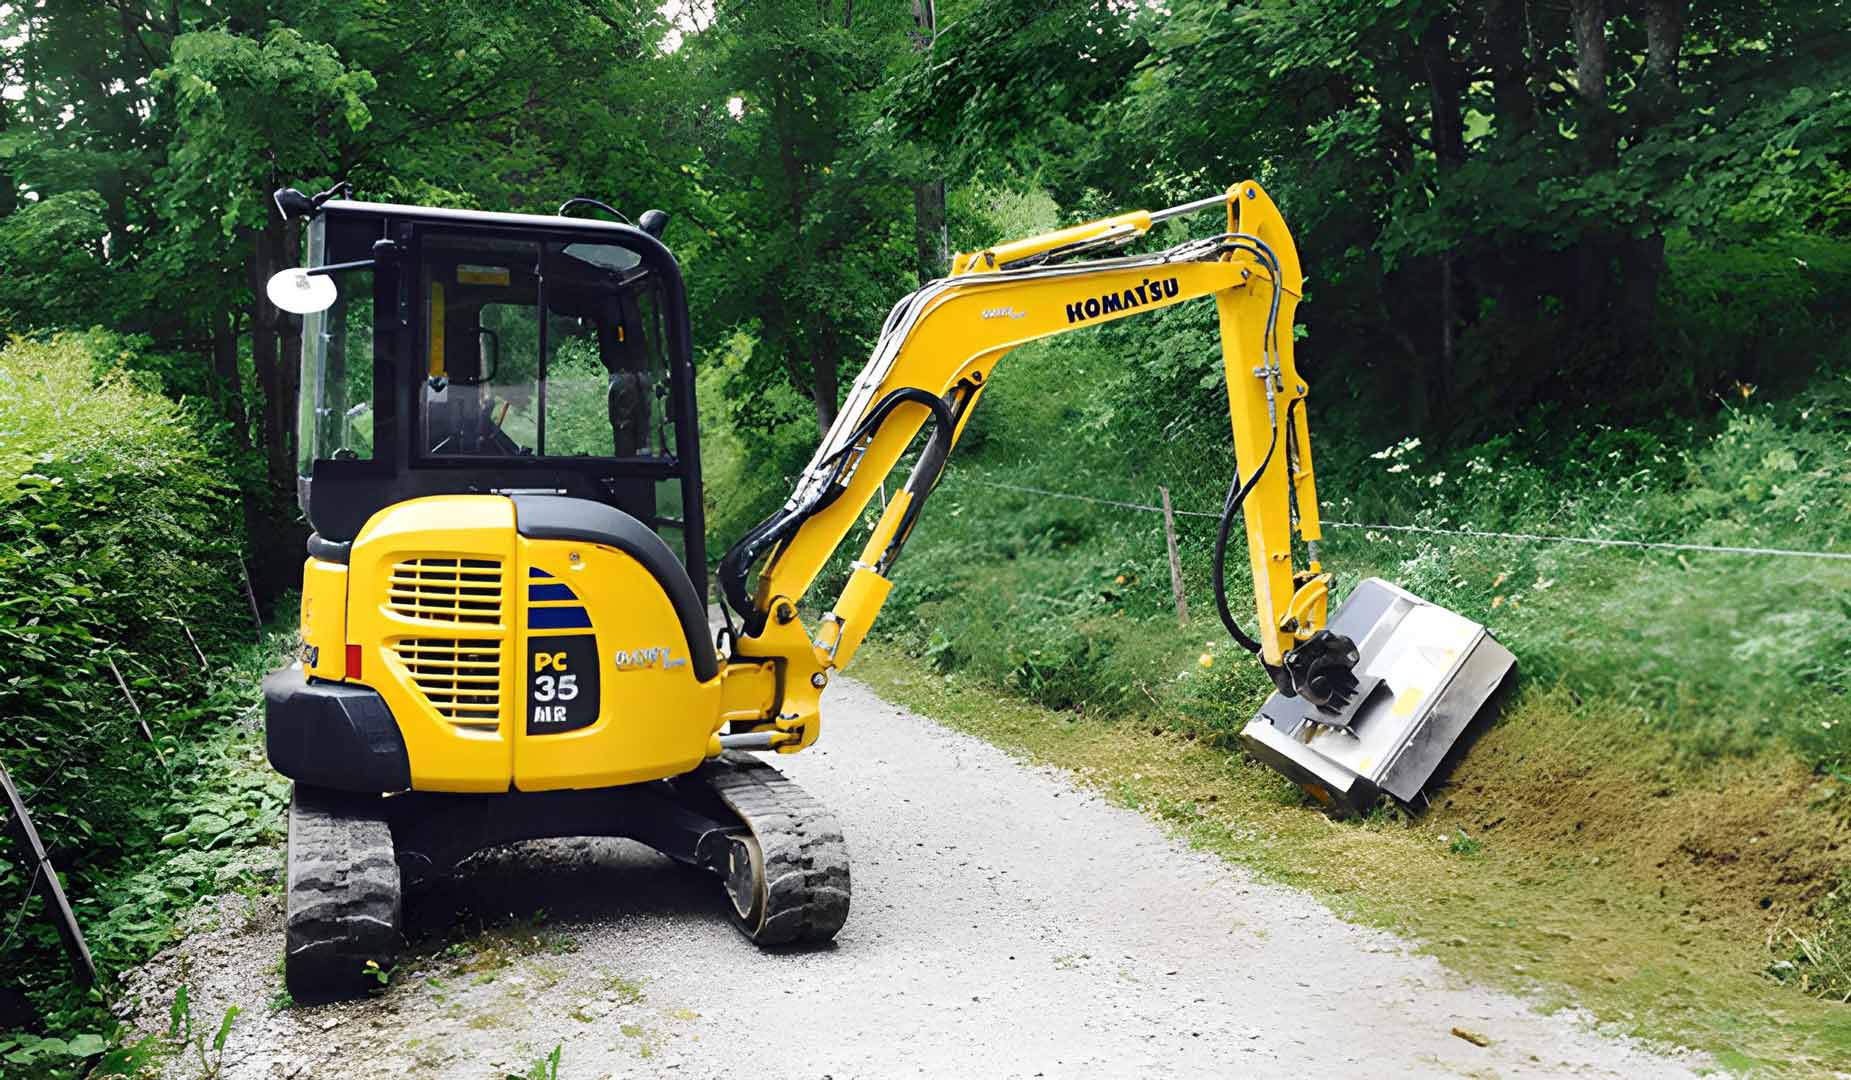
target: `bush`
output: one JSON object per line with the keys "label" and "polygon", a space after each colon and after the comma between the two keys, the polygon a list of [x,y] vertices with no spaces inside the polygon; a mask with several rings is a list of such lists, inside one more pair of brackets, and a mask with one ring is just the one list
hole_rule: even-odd
{"label": "bush", "polygon": [[730,402],[746,398],[744,394],[727,394],[732,384],[749,378],[746,365],[757,342],[747,334],[735,334],[701,370],[696,392],[701,414],[701,449],[708,550],[711,562],[787,498],[819,440],[813,405],[788,386],[779,384],[750,397],[756,412],[750,417],[739,415]]}
{"label": "bush", "polygon": [[[0,755],[25,795],[86,927],[107,919],[124,860],[159,847],[164,827],[161,810],[174,777],[155,749],[175,768],[194,756],[196,738],[207,719],[220,714],[206,699],[211,677],[194,646],[219,662],[248,645],[250,630],[237,557],[241,533],[236,490],[226,482],[183,407],[159,395],[150,375],[133,373],[117,342],[105,336],[64,335],[47,341],[16,341],[0,353],[0,718]],[[6,980],[43,998],[63,981],[50,928],[34,921],[24,933],[26,963],[10,965]],[[99,963],[108,967],[149,945],[129,934],[100,934],[91,941]],[[11,914],[28,884],[10,858],[0,869],[0,907]],[[119,671],[157,743],[149,745],[116,677]],[[190,888],[185,882],[162,881],[153,891]]]}

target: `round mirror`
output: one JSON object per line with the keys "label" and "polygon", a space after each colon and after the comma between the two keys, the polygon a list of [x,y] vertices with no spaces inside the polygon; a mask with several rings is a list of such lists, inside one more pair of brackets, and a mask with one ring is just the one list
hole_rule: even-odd
{"label": "round mirror", "polygon": [[307,269],[298,267],[282,270],[269,279],[266,288],[267,297],[279,309],[294,314],[303,315],[323,311],[332,306],[337,298],[337,287],[329,276],[322,274],[310,274]]}

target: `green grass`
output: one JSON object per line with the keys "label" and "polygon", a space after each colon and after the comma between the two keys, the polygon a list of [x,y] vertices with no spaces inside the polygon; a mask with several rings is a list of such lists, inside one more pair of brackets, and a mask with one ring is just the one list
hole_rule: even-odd
{"label": "green grass", "polygon": [[[1212,519],[1178,518],[1192,626],[1176,626],[1160,515],[999,490],[997,482],[1155,504],[1161,482],[1182,509],[1216,509],[1232,466],[1222,419],[1205,406],[1174,435],[1092,408],[1069,387],[1118,377],[1104,357],[1082,348],[1024,349],[1001,366],[956,465],[934,495],[910,544],[883,617],[883,630],[943,670],[966,670],[1054,709],[1157,711],[1203,733],[1227,734],[1248,716],[1269,687],[1260,671],[1230,654],[1207,588]],[[1375,574],[1484,623],[1519,655],[1525,680],[1635,707],[1637,722],[1666,730],[1679,757],[1707,760],[1782,744],[1823,770],[1851,763],[1851,561],[1667,553],[1331,527],[1324,562],[1338,572],[1340,590]],[[1826,375],[1795,399],[1738,403],[1705,426],[1667,432],[1550,429],[1433,455],[1416,446],[1380,459],[1344,443],[1340,416],[1313,427],[1324,508],[1329,518],[1547,534],[1851,552],[1851,377]],[[1235,554],[1230,603],[1245,624],[1253,619],[1244,561]],[[1193,663],[1205,650],[1218,658],[1206,674]]]}

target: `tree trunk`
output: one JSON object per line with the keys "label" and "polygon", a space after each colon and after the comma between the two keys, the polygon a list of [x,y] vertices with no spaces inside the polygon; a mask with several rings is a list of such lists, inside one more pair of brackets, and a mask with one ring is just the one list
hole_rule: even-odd
{"label": "tree trunk", "polygon": [[[1678,65],[1688,14],[1688,0],[1647,0],[1644,15],[1647,43],[1646,66],[1638,93],[1632,142],[1636,144],[1677,113]],[[1657,295],[1664,267],[1665,238],[1656,219],[1644,236],[1635,232],[1621,244],[1618,252],[1621,277],[1618,328],[1622,343],[1631,353],[1649,351],[1655,326]]]}
{"label": "tree trunk", "polygon": [[1527,19],[1525,0],[1487,0],[1484,7],[1483,30],[1489,63],[1498,131],[1513,140],[1530,134],[1534,127],[1534,101],[1528,81],[1528,58],[1525,46]]}
{"label": "tree trunk", "polygon": [[1590,164],[1598,169],[1610,168],[1613,162],[1613,133],[1607,117],[1606,81],[1609,71],[1605,0],[1571,0],[1571,17],[1576,43],[1576,91],[1582,105],[1583,123],[1580,140]]}
{"label": "tree trunk", "polygon": [[918,275],[922,284],[949,272],[950,258],[946,201],[946,184],[941,180],[918,182],[914,186],[915,214],[915,245]]}
{"label": "tree trunk", "polygon": [[253,366],[262,398],[261,433],[268,483],[273,492],[283,492],[292,487],[295,466],[292,443],[294,404],[293,385],[298,379],[290,374],[294,359],[281,356],[285,333],[299,342],[299,331],[285,331],[289,316],[269,303],[264,287],[270,276],[284,268],[285,229],[281,221],[273,220],[248,234],[252,247],[248,269],[252,299],[250,310],[251,344]]}
{"label": "tree trunk", "polygon": [[1448,19],[1436,17],[1422,30],[1419,41],[1422,61],[1430,88],[1433,149],[1443,172],[1454,168],[1465,161],[1462,99],[1464,84],[1463,75],[1449,51],[1451,27]]}
{"label": "tree trunk", "polygon": [[212,352],[215,390],[223,418],[231,429],[236,444],[242,449],[250,448],[248,419],[244,410],[244,397],[239,359],[237,327],[237,310],[225,305],[214,310]]}
{"label": "tree trunk", "polygon": [[[301,372],[302,317],[278,311],[278,372],[280,389],[280,417],[283,436],[282,461],[285,467],[285,488],[293,494],[297,469],[299,434],[298,413]],[[302,263],[301,219],[292,218],[284,223],[278,270]]]}
{"label": "tree trunk", "polygon": [[[1576,92],[1582,105],[1578,137],[1590,173],[1611,171],[1614,163],[1614,131],[1608,114],[1606,84],[1610,66],[1606,29],[1606,10],[1604,0],[1571,0],[1571,19],[1576,45]],[[1601,314],[1607,293],[1614,247],[1618,239],[1606,225],[1590,223],[1583,230],[1576,252],[1577,284],[1571,300],[1582,326],[1602,326],[1606,321]]]}
{"label": "tree trunk", "polygon": [[[1450,53],[1451,28],[1449,19],[1436,17],[1423,29],[1418,43],[1430,90],[1431,138],[1438,166],[1437,185],[1444,189],[1452,173],[1466,160],[1463,109],[1464,74]],[[1437,316],[1440,359],[1431,384],[1421,388],[1437,405],[1442,427],[1449,408],[1455,363],[1455,336],[1460,310],[1456,285],[1456,253],[1444,249],[1438,256],[1439,291]]]}
{"label": "tree trunk", "polygon": [[826,345],[811,354],[812,393],[815,406],[819,436],[826,435],[836,417],[839,380],[837,363],[833,348],[833,335],[829,335]]}
{"label": "tree trunk", "polygon": [[[18,193],[17,182],[11,169],[0,170],[0,218],[13,213],[18,204]],[[4,134],[11,126],[13,107],[11,102],[0,101],[0,135]]]}
{"label": "tree trunk", "polygon": [[[914,186],[915,212],[915,241],[917,272],[922,284],[948,273],[951,256],[948,234],[948,217],[946,205],[946,185],[942,179],[917,182]],[[917,29],[912,35],[916,51],[929,54],[936,41],[936,13],[934,0],[913,0],[913,15]]]}

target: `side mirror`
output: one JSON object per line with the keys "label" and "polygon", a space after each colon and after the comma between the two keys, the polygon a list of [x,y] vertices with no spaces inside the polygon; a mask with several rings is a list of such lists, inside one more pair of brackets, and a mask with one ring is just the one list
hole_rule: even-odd
{"label": "side mirror", "polygon": [[650,209],[641,214],[637,223],[639,228],[656,239],[660,240],[670,220],[670,216],[667,212],[657,209]]}
{"label": "side mirror", "polygon": [[297,267],[280,271],[271,277],[266,286],[266,294],[271,303],[283,311],[297,315],[304,315],[324,311],[334,304],[338,296],[338,290],[332,279],[323,274],[313,274],[308,269]]}
{"label": "side mirror", "polygon": [[295,188],[279,188],[272,194],[273,202],[282,218],[286,221],[299,217],[308,216],[314,212],[316,206],[311,199]]}
{"label": "side mirror", "polygon": [[338,289],[329,275],[348,270],[373,268],[381,262],[394,262],[402,252],[396,243],[388,239],[380,239],[372,245],[373,258],[306,268],[297,267],[280,271],[271,277],[266,285],[266,294],[271,303],[283,311],[297,315],[304,315],[323,311],[332,306],[338,297]]}

